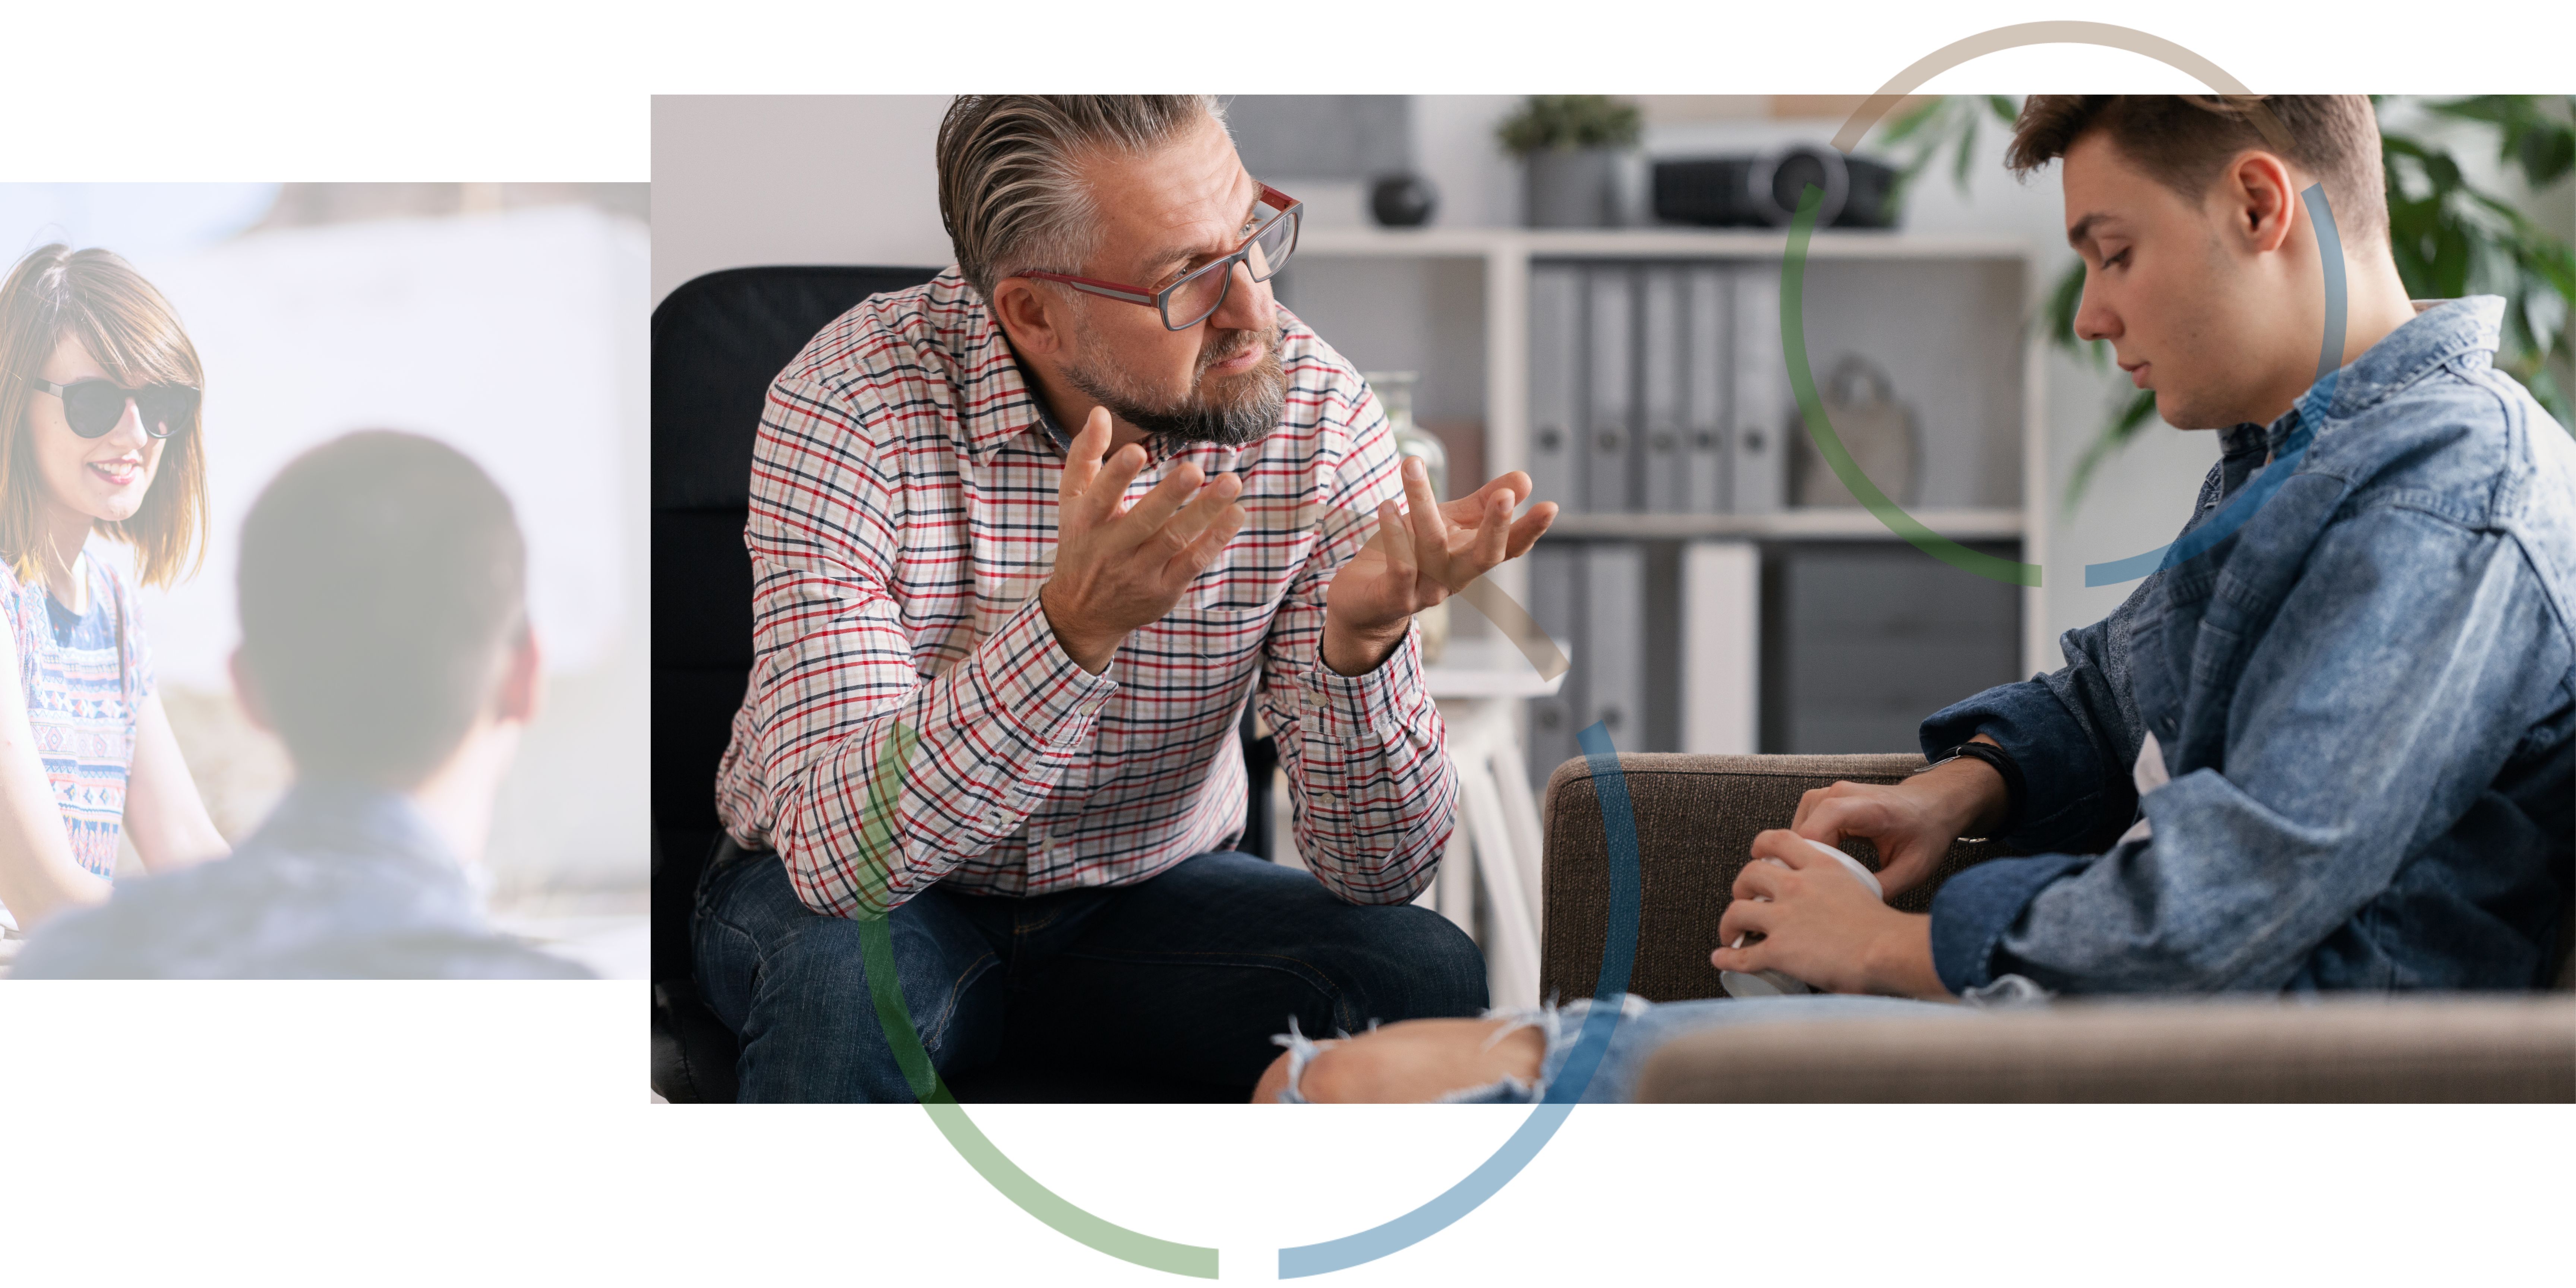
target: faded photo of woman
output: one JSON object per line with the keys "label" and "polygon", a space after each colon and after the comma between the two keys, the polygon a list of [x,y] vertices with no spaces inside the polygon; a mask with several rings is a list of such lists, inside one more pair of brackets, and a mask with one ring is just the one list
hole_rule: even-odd
{"label": "faded photo of woman", "polygon": [[200,359],[166,299],[122,259],[108,251],[51,244],[20,259],[0,288],[0,616],[8,627],[0,633],[0,930],[20,934],[61,910],[108,899],[124,835],[150,871],[174,869],[228,853],[190,775],[154,684],[148,643],[127,579],[87,551],[93,535],[131,546],[136,580],[162,586],[191,574],[202,557],[206,523]]}

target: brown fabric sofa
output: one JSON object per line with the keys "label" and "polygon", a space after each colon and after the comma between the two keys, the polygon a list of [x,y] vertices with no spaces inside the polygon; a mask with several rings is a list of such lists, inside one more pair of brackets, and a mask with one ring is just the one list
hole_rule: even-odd
{"label": "brown fabric sofa", "polygon": [[[2515,995],[2065,1002],[1968,1025],[1932,1021],[1860,1020],[1713,1031],[1676,1040],[1648,1060],[1638,1093],[1644,1101],[2576,1101],[2576,1001],[2563,931],[2557,990]],[[1707,956],[1755,832],[1788,825],[1802,792],[1840,780],[1891,784],[1924,764],[1919,755],[1757,756],[1626,754],[1619,761],[1638,830],[1642,898],[1638,948],[1629,990],[1656,1001],[1724,996]],[[1579,758],[1557,768],[1546,789],[1541,993],[1567,998],[1590,995],[1596,982],[1608,917],[1608,848],[1590,766]],[[1940,879],[1998,852],[1989,844],[1957,844],[1933,881],[1894,900],[1908,911],[1925,911]],[[1865,841],[1846,848],[1873,869],[1879,864]]]}

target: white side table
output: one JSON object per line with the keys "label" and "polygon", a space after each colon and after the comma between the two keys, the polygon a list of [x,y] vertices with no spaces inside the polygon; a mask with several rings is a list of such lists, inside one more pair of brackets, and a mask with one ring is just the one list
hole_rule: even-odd
{"label": "white side table", "polygon": [[1519,700],[1555,694],[1564,678],[1542,679],[1532,665],[1504,639],[1487,636],[1451,639],[1439,664],[1425,668],[1424,679],[1446,726],[1448,754],[1461,779],[1460,816],[1434,885],[1425,895],[1439,912],[1473,935],[1476,884],[1483,881],[1492,919],[1491,942],[1481,942],[1488,959],[1491,1002],[1495,1007],[1531,1007],[1538,1003],[1541,855],[1540,819],[1514,717]]}

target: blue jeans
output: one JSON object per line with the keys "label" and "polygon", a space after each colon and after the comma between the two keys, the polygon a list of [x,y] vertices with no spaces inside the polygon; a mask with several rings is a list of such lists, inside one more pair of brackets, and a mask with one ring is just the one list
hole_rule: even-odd
{"label": "blue jeans", "polygon": [[[1975,1015],[1978,1008],[1890,997],[1822,994],[1738,999],[1716,998],[1655,1004],[1629,993],[1621,998],[1621,1015],[1598,1064],[1576,1103],[1625,1103],[1631,1101],[1647,1059],[1668,1042],[1692,1032],[1719,1027],[1843,1019],[1936,1018]],[[1457,1090],[1440,1098],[1445,1103],[1538,1103],[1556,1082],[1577,1045],[1595,1001],[1587,997],[1561,1006],[1547,1005],[1531,1010],[1493,1012],[1488,1016],[1539,1030],[1546,1046],[1535,1082],[1509,1076],[1490,1084]],[[1301,1032],[1285,1035],[1292,1058],[1283,1103],[1306,1103],[1299,1083],[1305,1065],[1325,1044]]]}
{"label": "blue jeans", "polygon": [[[1242,1088],[1246,1095],[1277,1051],[1270,1038],[1294,1020],[1305,1033],[1362,1032],[1370,1022],[1478,1014],[1486,1003],[1485,962],[1471,939],[1428,907],[1349,905],[1304,872],[1235,852],[1197,855],[1141,883],[1022,898],[968,895],[937,885],[898,907],[888,918],[900,991],[936,1068],[946,1077],[1018,1052],[1042,1052],[1047,1061]],[[782,861],[769,851],[746,851],[723,841],[699,885],[693,929],[699,984],[709,1006],[742,1040],[739,1099],[746,1102],[911,1102],[914,1098],[887,1044],[869,993],[857,921],[811,912],[794,896]]]}

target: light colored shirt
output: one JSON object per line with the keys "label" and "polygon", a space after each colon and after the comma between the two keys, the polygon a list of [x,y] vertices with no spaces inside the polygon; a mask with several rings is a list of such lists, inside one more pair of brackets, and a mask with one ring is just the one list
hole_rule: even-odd
{"label": "light colored shirt", "polygon": [[[1354,369],[1306,327],[1283,315],[1287,402],[1279,427],[1246,448],[1193,445],[1153,460],[1126,493],[1132,503],[1183,461],[1241,476],[1246,525],[1166,616],[1127,637],[1105,674],[1090,675],[1060,648],[1035,593],[1053,567],[1064,432],[1053,424],[981,300],[953,269],[921,287],[870,298],[823,330],[771,385],[754,449],[747,541],[754,580],[755,663],[718,780],[718,812],[736,842],[781,853],[799,896],[813,910],[848,915],[886,910],[939,881],[976,893],[1022,895],[1139,882],[1193,855],[1233,844],[1243,831],[1247,787],[1236,727],[1246,702],[1255,700],[1276,735],[1304,863],[1335,894],[1357,903],[1404,903],[1428,885],[1450,832],[1457,788],[1441,721],[1423,686],[1414,632],[1372,673],[1342,677],[1319,659],[1328,582],[1373,534],[1377,503],[1402,495],[1392,434],[1376,400]],[[905,766],[882,756],[897,722],[920,739]],[[874,837],[867,826],[872,795],[888,806]]]}
{"label": "light colored shirt", "polygon": [[77,863],[88,872],[112,881],[116,866],[140,704],[154,690],[149,654],[136,606],[122,578],[96,558],[82,559],[90,604],[80,615],[55,600],[43,584],[25,584],[0,564],[0,612],[10,624],[19,661],[19,674],[35,745]]}

